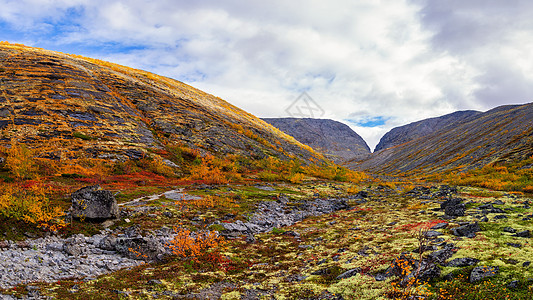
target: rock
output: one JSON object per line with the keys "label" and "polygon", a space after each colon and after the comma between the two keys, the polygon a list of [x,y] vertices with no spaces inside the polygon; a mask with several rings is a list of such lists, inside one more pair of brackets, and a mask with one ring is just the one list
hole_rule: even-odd
{"label": "rock", "polygon": [[358,272],[359,274],[361,270],[360,268],[354,268],[356,269],[352,269],[345,272],[336,277],[337,280],[345,279],[351,277],[355,276]]}
{"label": "rock", "polygon": [[485,215],[481,220],[480,218],[480,222],[488,222],[489,220]]}
{"label": "rock", "polygon": [[82,234],[78,234],[78,235],[72,237],[66,240],[66,241],[63,245],[63,251],[69,255],[74,256],[78,256],[84,252],[84,250],[81,246],[85,244],[85,238]]}
{"label": "rock", "polygon": [[474,265],[478,263],[479,261],[478,259],[466,257],[464,258],[457,258],[452,260],[445,264],[445,266],[450,267],[464,267]]}
{"label": "rock", "polygon": [[441,235],[443,235],[443,233],[436,231],[430,230],[425,233],[425,237],[431,239]]}
{"label": "rock", "polygon": [[527,261],[522,264],[523,267],[527,267],[531,265],[531,262],[529,261]]}
{"label": "rock", "polygon": [[439,223],[431,227],[430,229],[434,230],[443,229],[447,227],[448,225],[448,223],[444,222],[440,223]]}
{"label": "rock", "polygon": [[481,230],[479,226],[477,222],[473,223],[454,228],[451,230],[452,234],[456,235],[457,236],[464,236],[470,238],[476,237],[475,233],[481,231]]}
{"label": "rock", "polygon": [[72,194],[72,217],[83,219],[97,220],[119,218],[119,209],[116,200],[110,191],[100,190],[98,185],[94,186],[90,186],[82,188]]}
{"label": "rock", "polygon": [[506,243],[506,245],[517,248],[521,248],[522,246],[521,244],[515,243]]}
{"label": "rock", "polygon": [[503,219],[509,218],[507,216],[503,215],[497,215],[493,217],[494,220]]}
{"label": "rock", "polygon": [[454,253],[453,250],[453,244],[449,244],[452,245],[452,246],[448,247],[443,248],[445,249],[438,250],[429,254],[428,259],[432,261],[440,264],[444,264],[445,261],[453,256]]}
{"label": "rock", "polygon": [[156,239],[151,236],[146,237],[139,237],[117,238],[115,246],[116,251],[129,258],[133,259],[149,261],[153,261],[162,260],[168,253],[162,243]]}
{"label": "rock", "polygon": [[512,236],[517,237],[529,238],[531,235],[529,230],[524,230],[526,231],[522,231],[517,233]]}
{"label": "rock", "polygon": [[461,203],[455,206],[446,206],[445,210],[445,214],[449,216],[464,216],[465,212],[465,205]]}
{"label": "rock", "polygon": [[101,239],[98,244],[98,247],[104,250],[113,251],[115,250],[115,248],[117,237],[113,235],[108,235]]}
{"label": "rock", "polygon": [[489,277],[495,276],[499,271],[499,267],[497,266],[478,266],[473,269],[470,274],[470,278],[469,279],[470,283],[473,283],[482,279]]}
{"label": "rock", "polygon": [[512,289],[516,289],[518,287],[520,282],[518,280],[514,280],[510,282],[507,285],[506,284],[507,288]]}
{"label": "rock", "polygon": [[516,233],[517,230],[511,227],[504,227],[503,230],[505,232],[512,233]]}

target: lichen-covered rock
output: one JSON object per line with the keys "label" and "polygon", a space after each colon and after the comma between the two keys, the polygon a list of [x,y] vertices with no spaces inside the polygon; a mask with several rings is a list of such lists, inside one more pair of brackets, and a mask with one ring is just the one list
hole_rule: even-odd
{"label": "lichen-covered rock", "polygon": [[478,281],[487,277],[491,277],[496,275],[499,271],[499,267],[495,266],[478,266],[473,269],[470,274],[470,279],[469,279],[471,283]]}
{"label": "lichen-covered rock", "polygon": [[71,212],[74,218],[97,220],[113,219],[119,217],[119,209],[115,198],[110,191],[100,190],[100,188],[97,184],[96,186],[90,186],[82,188],[71,194],[72,203]]}

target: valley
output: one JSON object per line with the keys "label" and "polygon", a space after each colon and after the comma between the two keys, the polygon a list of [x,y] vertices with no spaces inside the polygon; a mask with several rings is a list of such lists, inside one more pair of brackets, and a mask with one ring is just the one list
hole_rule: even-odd
{"label": "valley", "polygon": [[533,250],[531,242],[533,208],[533,104],[497,107],[486,112],[466,111],[417,122],[391,130],[372,154],[365,141],[345,124],[329,120],[299,119],[260,119],[218,98],[173,79],[107,62],[3,42],[0,46],[0,299],[530,299],[533,292]]}

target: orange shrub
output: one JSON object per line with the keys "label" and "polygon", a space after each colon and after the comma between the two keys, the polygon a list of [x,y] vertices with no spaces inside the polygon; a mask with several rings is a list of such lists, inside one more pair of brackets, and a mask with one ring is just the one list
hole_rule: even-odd
{"label": "orange shrub", "polygon": [[179,228],[175,228],[176,235],[167,245],[171,252],[179,258],[184,259],[190,258],[198,262],[204,258],[207,257],[210,252],[217,251],[224,246],[224,239],[215,232],[213,231],[203,231],[194,233],[187,229]]}

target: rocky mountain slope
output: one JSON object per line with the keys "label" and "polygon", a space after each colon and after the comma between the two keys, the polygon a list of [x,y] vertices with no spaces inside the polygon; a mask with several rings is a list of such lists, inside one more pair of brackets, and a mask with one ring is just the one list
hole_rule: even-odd
{"label": "rocky mountain slope", "polygon": [[469,119],[482,113],[478,111],[468,110],[466,111],[459,111],[439,117],[431,118],[415,122],[394,128],[383,136],[378,144],[375,148],[374,152],[393,147],[427,135],[446,127],[458,123],[466,122]]}
{"label": "rocky mountain slope", "polygon": [[501,106],[457,123],[452,126],[445,127],[420,139],[415,139],[403,144],[374,153],[369,159],[361,163],[352,162],[351,167],[379,173],[397,174],[420,174],[454,170],[461,171],[480,167],[493,162],[516,161],[528,158],[533,155],[533,103],[523,105]]}
{"label": "rocky mountain slope", "polygon": [[41,156],[60,157],[82,151],[83,156],[109,158],[142,156],[146,149],[161,149],[170,144],[181,144],[214,154],[234,153],[254,157],[269,155],[281,157],[297,157],[306,160],[316,155],[311,149],[258,118],[218,98],[175,80],[150,73],[102,61],[3,42],[0,46],[0,127],[1,131],[0,144],[5,145],[14,140],[36,147],[50,147]]}
{"label": "rocky mountain slope", "polygon": [[367,144],[359,135],[346,125],[336,121],[324,119],[300,118],[264,118],[263,120],[284,132],[292,136],[297,140],[319,151],[338,164],[351,159],[361,159],[366,157],[370,154],[370,150]]}

